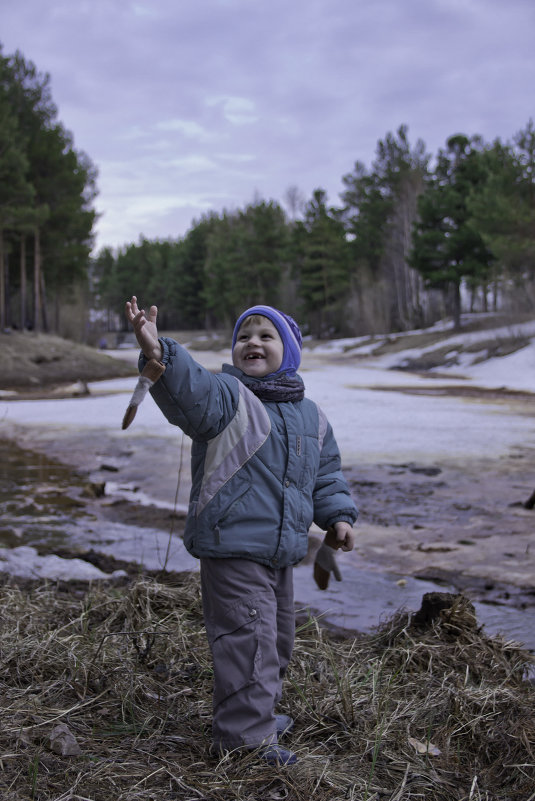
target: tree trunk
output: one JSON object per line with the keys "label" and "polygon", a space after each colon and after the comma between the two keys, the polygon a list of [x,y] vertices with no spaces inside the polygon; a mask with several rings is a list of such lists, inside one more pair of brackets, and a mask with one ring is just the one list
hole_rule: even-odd
{"label": "tree trunk", "polygon": [[33,277],[34,291],[34,316],[33,325],[35,333],[41,331],[42,312],[41,285],[40,275],[41,271],[41,258],[40,235],[39,229],[36,227],[34,230],[34,273]]}
{"label": "tree trunk", "polygon": [[6,323],[6,302],[5,289],[6,285],[5,276],[5,262],[4,245],[3,230],[0,228],[0,332],[4,330]]}
{"label": "tree trunk", "polygon": [[46,294],[45,280],[43,271],[41,268],[39,277],[40,279],[40,286],[41,306],[43,325],[43,329],[45,333],[49,333],[48,312]]}
{"label": "tree trunk", "polygon": [[60,330],[60,294],[57,290],[54,294],[54,301],[53,305],[54,309],[54,318],[53,331],[57,334]]}
{"label": "tree trunk", "polygon": [[26,269],[26,237],[22,233],[20,241],[20,328],[23,332],[26,328],[26,302],[27,292]]}
{"label": "tree trunk", "polygon": [[454,330],[459,331],[461,328],[461,303],[460,282],[456,281],[452,282],[453,296],[453,314]]}
{"label": "tree trunk", "polygon": [[12,326],[11,294],[11,285],[9,273],[10,267],[9,253],[4,253],[4,287],[5,309],[5,327],[9,330]]}
{"label": "tree trunk", "polygon": [[476,287],[472,287],[470,293],[470,312],[472,313],[474,312],[476,296],[477,289]]}

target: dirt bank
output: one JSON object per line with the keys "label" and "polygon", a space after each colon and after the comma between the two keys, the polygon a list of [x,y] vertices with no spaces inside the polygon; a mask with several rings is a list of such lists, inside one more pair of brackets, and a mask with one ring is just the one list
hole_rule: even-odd
{"label": "dirt bank", "polygon": [[12,332],[0,334],[0,346],[2,351],[0,377],[0,390],[23,390],[37,396],[53,387],[61,385],[135,375],[135,366],[111,357],[99,350],[51,335],[28,332]]}

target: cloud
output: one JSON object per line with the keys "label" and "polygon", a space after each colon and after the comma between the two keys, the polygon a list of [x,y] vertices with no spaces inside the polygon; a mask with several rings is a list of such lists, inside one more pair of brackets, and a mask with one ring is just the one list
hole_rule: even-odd
{"label": "cloud", "polygon": [[75,146],[85,151],[99,168],[98,246],[137,239],[136,226],[157,236],[179,236],[212,202],[214,211],[245,206],[256,195],[281,200],[288,185],[296,185],[308,197],[315,187],[324,187],[335,204],[342,189],[342,178],[358,160],[371,165],[377,141],[406,122],[411,142],[421,137],[433,153],[456,131],[509,140],[533,115],[535,4],[528,0],[448,0],[330,0],[202,0],[90,0],[23,0],[3,0],[1,35],[5,54],[18,49],[42,71],[50,72],[52,93],[62,121],[74,134]]}
{"label": "cloud", "polygon": [[255,112],[255,103],[247,98],[241,97],[221,97],[208,97],[205,104],[210,107],[219,106],[222,108],[225,119],[235,125],[241,125],[253,123],[259,120],[258,116]]}
{"label": "cloud", "polygon": [[210,138],[210,133],[197,122],[193,120],[173,119],[168,119],[156,123],[156,129],[162,131],[168,131],[182,133],[185,137],[200,140],[205,140]]}

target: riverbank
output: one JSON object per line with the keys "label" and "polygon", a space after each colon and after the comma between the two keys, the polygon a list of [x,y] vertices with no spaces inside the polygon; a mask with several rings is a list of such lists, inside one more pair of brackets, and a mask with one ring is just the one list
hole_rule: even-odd
{"label": "riverbank", "polygon": [[[296,602],[322,615],[326,624],[359,631],[368,631],[399,608],[417,609],[423,593],[439,588],[463,592],[477,605],[479,618],[492,632],[501,631],[535,649],[535,563],[531,547],[534,512],[524,507],[534,478],[531,450],[518,447],[510,457],[454,463],[438,460],[426,463],[393,461],[344,468],[360,512],[355,552],[337,555],[344,582],[333,582],[326,592],[319,591],[312,580],[311,557],[320,542],[321,531],[311,530],[309,557],[295,573]],[[1,552],[5,571],[75,579],[104,577],[125,569],[131,577],[141,570],[197,570],[197,562],[186,553],[181,540],[189,491],[189,442],[171,429],[165,437],[151,435],[136,417],[136,427],[126,436],[120,429],[50,426],[13,426],[3,448],[4,480],[10,482],[0,529],[1,542],[13,550]],[[21,546],[35,548],[34,553],[18,550]]]}
{"label": "riverbank", "polygon": [[67,394],[85,394],[87,382],[119,377],[135,375],[135,366],[125,361],[115,359],[103,351],[52,335],[29,332],[12,331],[0,334],[0,345],[2,353],[0,376],[0,391],[9,397],[11,392],[20,396],[41,397],[55,391],[55,395],[65,394],[65,388],[73,387]]}
{"label": "riverbank", "polygon": [[[530,358],[529,345],[504,357],[463,368],[480,371],[494,363],[501,379],[508,363],[513,363],[512,378],[502,386],[493,385],[487,375],[485,387],[459,374],[416,373],[391,369],[393,356],[405,363],[410,342],[413,356],[436,345],[433,334],[412,334],[390,342],[347,341],[327,343],[304,352],[302,370],[309,395],[321,405],[332,422],[342,453],[344,467],[360,511],[356,551],[337,557],[354,587],[357,574],[363,588],[365,575],[392,577],[384,603],[384,613],[415,602],[411,592],[415,581],[427,581],[466,591],[474,601],[522,610],[534,608],[535,556],[530,542],[535,512],[525,506],[535,487],[534,394],[530,392],[529,369],[519,369],[519,358]],[[36,520],[3,525],[5,544],[31,546],[75,552],[83,549],[151,569],[167,564],[173,571],[193,566],[181,543],[180,534],[189,494],[189,441],[168,424],[149,397],[141,407],[131,428],[122,432],[120,423],[135,383],[135,378],[89,383],[84,397],[0,401],[0,433],[27,449],[27,475],[21,478],[21,486],[28,487],[34,453],[68,466],[64,483],[48,507],[48,517],[70,491],[70,473],[82,474],[86,484],[101,488],[82,527],[68,518],[36,543],[28,534]],[[324,612],[337,608],[335,624],[359,629],[355,609],[367,607],[357,592],[349,605],[339,604],[347,583],[315,596],[306,579],[300,580],[300,601]],[[228,351],[196,351],[196,357],[212,370],[230,358]],[[136,351],[121,350],[110,361],[112,366],[129,360],[129,369],[135,369]],[[481,338],[474,345],[475,332],[464,346],[446,339],[448,349],[483,347]],[[321,532],[312,530],[311,547],[317,546]],[[49,531],[41,519],[35,528]],[[172,530],[172,553],[167,546]],[[493,336],[485,332],[487,347]]]}

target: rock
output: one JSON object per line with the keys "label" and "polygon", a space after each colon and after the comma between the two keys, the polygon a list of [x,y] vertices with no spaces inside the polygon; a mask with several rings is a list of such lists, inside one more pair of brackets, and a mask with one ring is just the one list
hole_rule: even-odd
{"label": "rock", "polygon": [[82,752],[74,736],[66,724],[59,724],[50,732],[49,741],[51,750],[62,756],[73,756],[80,755]]}
{"label": "rock", "polygon": [[409,466],[409,471],[415,474],[420,474],[432,477],[438,475],[443,471],[440,467],[422,466],[413,465],[415,466]]}
{"label": "rock", "polygon": [[534,491],[529,498],[524,504],[524,508],[531,510],[535,508],[535,489]]}
{"label": "rock", "polygon": [[85,486],[82,493],[85,497],[98,498],[105,496],[105,489],[106,485],[105,482],[88,482]]}

